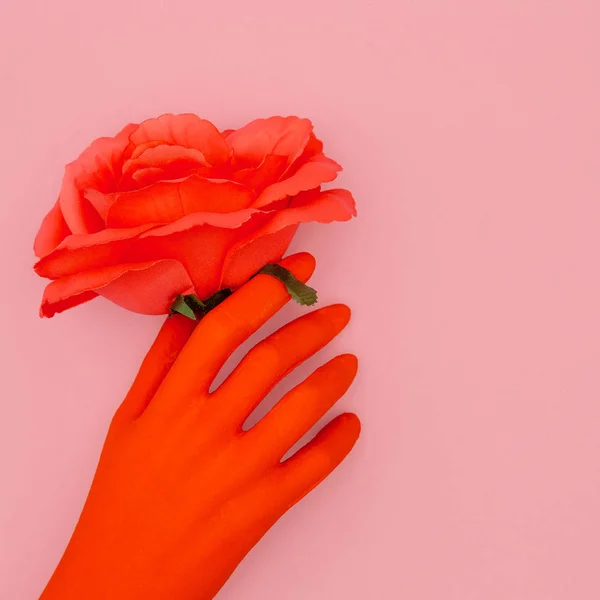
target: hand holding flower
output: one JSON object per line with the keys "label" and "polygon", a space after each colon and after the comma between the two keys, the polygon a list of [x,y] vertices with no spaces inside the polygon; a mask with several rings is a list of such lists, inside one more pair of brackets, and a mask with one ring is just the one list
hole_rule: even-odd
{"label": "hand holding flower", "polygon": [[[241,428],[248,416],[280,379],[334,338],[345,327],[351,314],[344,305],[326,307],[295,320],[253,348],[218,389],[209,393],[211,383],[229,355],[290,299],[284,285],[269,275],[257,275],[197,323],[179,315],[168,318],[148,354],[131,389],[112,422],[88,499],[65,555],[42,596],[42,600],[207,600],[214,597],[240,561],[282,514],[320,483],[347,455],[359,435],[360,425],[356,416],[342,413],[321,431],[313,441],[282,463],[282,456],[342,397],[354,378],[357,365],[355,356],[343,355],[333,359],[284,396],[266,416],[247,432]],[[292,256],[281,263],[305,282],[314,268],[313,258],[306,254]]]}

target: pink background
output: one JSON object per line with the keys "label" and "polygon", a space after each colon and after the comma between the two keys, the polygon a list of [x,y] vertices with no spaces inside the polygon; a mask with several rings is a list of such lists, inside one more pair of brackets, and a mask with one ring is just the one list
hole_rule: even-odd
{"label": "pink background", "polygon": [[[324,354],[354,350],[363,361],[359,381],[341,404],[360,413],[365,433],[351,458],[324,485],[286,516],[248,557],[219,596],[223,600],[323,600],[380,598],[384,600],[595,600],[600,597],[600,377],[600,24],[598,0],[379,0],[232,1],[108,0],[101,1],[4,1],[0,10],[0,58],[2,127],[0,192],[1,335],[0,428],[0,599],[36,599],[63,550],[84,499],[108,422],[159,326],[160,319],[129,314],[101,299],[45,322],[36,316],[43,283],[33,275],[31,244],[41,217],[55,199],[64,165],[96,136],[114,133],[123,123],[170,111],[194,111],[224,127],[277,113],[311,116],[329,152],[346,167],[339,183],[355,191],[361,217],[350,224],[302,228],[294,248],[312,251],[320,260],[315,280],[325,302],[347,300],[354,308],[354,323]],[[278,322],[302,311],[290,306]]]}

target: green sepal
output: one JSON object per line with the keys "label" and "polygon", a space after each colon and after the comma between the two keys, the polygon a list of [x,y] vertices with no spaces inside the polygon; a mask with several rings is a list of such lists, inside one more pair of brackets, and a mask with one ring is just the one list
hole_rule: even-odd
{"label": "green sepal", "polygon": [[306,306],[313,306],[318,300],[316,290],[301,282],[287,269],[277,264],[267,264],[259,272],[259,274],[266,274],[274,277],[283,283],[292,297],[298,304]]}
{"label": "green sepal", "polygon": [[203,302],[194,294],[183,295],[179,294],[171,306],[170,313],[170,317],[174,314],[180,314],[193,320],[197,320],[198,316],[204,316],[224,300],[232,293],[230,289],[224,289],[217,292],[212,296]]}
{"label": "green sepal", "polygon": [[190,294],[185,296],[184,295],[184,300],[187,306],[196,314],[202,314],[205,312],[206,306],[195,294]]}
{"label": "green sepal", "polygon": [[174,314],[180,314],[193,320],[196,320],[196,316],[192,308],[187,304],[185,295],[178,294],[170,309],[170,317]]}
{"label": "green sepal", "polygon": [[232,294],[232,290],[227,288],[220,290],[213,295],[204,302],[204,312],[206,313],[213,309],[217,306]]}

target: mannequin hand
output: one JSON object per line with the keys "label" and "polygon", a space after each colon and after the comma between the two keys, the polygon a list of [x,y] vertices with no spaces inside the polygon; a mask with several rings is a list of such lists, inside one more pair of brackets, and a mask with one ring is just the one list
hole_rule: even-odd
{"label": "mannequin hand", "polygon": [[[178,315],[166,321],[143,363],[132,388],[113,419],[86,504],[66,552],[42,596],[42,600],[207,600],[213,598],[245,555],[289,508],[321,482],[346,456],[359,436],[360,425],[356,415],[343,414],[333,420],[307,445],[283,463],[281,458],[342,396],[353,381],[358,363],[352,355],[337,356],[284,396],[266,416],[247,432],[242,429],[245,420],[270,390],[285,375],[332,340],[347,324],[350,314],[344,305],[326,307],[297,319],[255,346],[217,390],[209,393],[210,385],[230,354],[290,299],[283,285],[268,275],[258,275],[197,323]],[[301,280],[306,282],[314,267],[312,256],[301,253],[281,262]]]}

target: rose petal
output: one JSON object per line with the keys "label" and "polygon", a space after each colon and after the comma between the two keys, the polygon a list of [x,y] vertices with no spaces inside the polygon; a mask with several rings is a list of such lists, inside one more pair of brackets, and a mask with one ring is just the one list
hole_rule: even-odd
{"label": "rose petal", "polygon": [[90,202],[84,198],[83,191],[89,188],[98,190],[103,193],[114,191],[120,176],[120,169],[124,153],[129,145],[129,134],[138,127],[134,124],[129,124],[113,138],[100,138],[96,140],[74,161],[66,166],[59,199],[61,209],[65,220],[70,230],[76,234],[83,234],[96,232],[103,228],[103,221],[97,214]]}
{"label": "rose petal", "polygon": [[170,224],[151,228],[140,236],[142,239],[148,237],[161,237],[188,230],[201,225],[209,225],[213,227],[228,229],[237,229],[253,218],[269,214],[255,209],[249,208],[232,213],[197,213],[186,216]]}
{"label": "rose petal", "polygon": [[89,188],[83,191],[83,196],[94,208],[96,212],[105,224],[110,205],[111,199],[114,194],[106,194],[94,189]]}
{"label": "rose petal", "polygon": [[313,190],[299,194],[293,199],[289,208],[274,216],[278,219],[280,214],[285,213],[280,217],[284,221],[298,217],[301,222],[309,222],[328,223],[336,221],[346,221],[357,215],[355,201],[350,191],[345,189],[331,189],[325,191]]}
{"label": "rose petal", "polygon": [[71,232],[68,227],[64,218],[58,200],[47,214],[43,220],[34,242],[34,252],[36,256],[40,258],[48,254],[58,246]]}
{"label": "rose petal", "polygon": [[40,311],[42,316],[51,317],[57,313],[92,299],[99,294],[129,310],[144,314],[166,314],[177,294],[193,293],[193,286],[183,266],[173,259],[141,263],[124,264],[98,269],[85,271],[53,281],[45,288]]}
{"label": "rose petal", "polygon": [[[233,213],[224,214],[216,213],[198,213],[187,216],[171,224],[163,226],[148,224],[133,228],[123,229],[108,229],[98,233],[68,237],[52,252],[38,261],[34,268],[40,276],[52,279],[56,279],[88,270],[121,264],[166,258],[179,258],[180,254],[168,255],[160,254],[162,246],[157,239],[194,229],[204,225],[213,229],[223,229],[235,231],[232,239],[246,233],[247,228],[238,229],[251,220],[254,215],[260,216],[266,214],[252,209],[247,209]],[[195,252],[204,252],[209,253],[210,249],[202,246],[199,239]],[[257,227],[259,222],[254,222],[252,226]],[[192,278],[197,281],[199,275]]]}
{"label": "rose petal", "polygon": [[312,123],[307,119],[301,119],[297,117],[273,117],[266,119],[258,119],[231,133],[227,137],[227,142],[233,151],[234,162],[239,168],[259,166],[268,154],[273,154],[288,157],[288,165],[301,155],[310,140],[312,129]]}
{"label": "rose petal", "polygon": [[129,250],[131,254],[132,242],[142,233],[147,231],[157,225],[144,225],[139,227],[127,229],[107,229],[93,234],[71,235],[67,237],[50,253],[39,260],[33,267],[40,276],[52,279],[56,279],[90,269],[99,268],[124,262],[134,262],[134,259],[122,260]]}
{"label": "rose petal", "polygon": [[207,212],[212,213],[232,213],[247,208],[255,199],[254,193],[249,189],[239,184],[229,181],[212,181],[194,175],[181,181],[161,182],[139,190],[117,194],[108,211],[107,226],[116,228],[131,227],[147,223],[170,223],[190,214]]}
{"label": "rose petal", "polygon": [[164,170],[160,168],[144,168],[135,172],[133,181],[131,186],[124,186],[120,189],[127,192],[127,189],[137,189],[148,186],[164,179]]}
{"label": "rose petal", "polygon": [[[341,189],[336,189],[323,192],[316,190],[303,193],[297,196],[290,207],[277,212],[266,212],[262,213],[264,220],[260,226],[249,232],[246,237],[240,237],[227,254],[224,265],[223,274],[223,285],[239,281],[241,269],[235,264],[240,260],[243,264],[247,256],[259,254],[251,246],[258,244],[263,237],[270,237],[292,227],[296,227],[301,223],[313,222],[326,223],[334,221],[346,221],[356,215],[354,199],[349,191]],[[281,234],[281,238],[276,241],[283,246],[286,234]],[[265,254],[272,249],[267,245]]]}
{"label": "rose petal", "polygon": [[175,259],[183,264],[191,279],[197,296],[202,300],[206,299],[219,290],[223,262],[228,251],[239,235],[239,229],[224,229],[206,225],[201,225],[192,228],[167,235],[155,237],[149,237],[144,240],[149,246],[149,250],[156,256]]}
{"label": "rose petal", "polygon": [[137,158],[126,161],[123,168],[123,173],[128,174],[133,172],[139,168],[152,167],[164,168],[173,163],[190,163],[194,166],[210,166],[203,154],[200,150],[185,148],[181,146],[161,145],[156,147],[148,149]]}
{"label": "rose petal", "polygon": [[97,293],[93,291],[86,291],[67,297],[62,300],[51,300],[55,293],[59,295],[61,290],[53,287],[58,281],[52,281],[45,289],[41,306],[40,305],[39,316],[50,318],[56,314],[64,311],[87,302],[97,297]]}
{"label": "rose petal", "polygon": [[212,123],[193,114],[182,114],[178,115],[166,114],[159,117],[146,120],[130,135],[131,142],[137,146],[158,140],[168,144],[199,150],[210,164],[217,165],[226,161],[229,157],[229,147],[219,132]]}
{"label": "rose petal", "polygon": [[288,157],[271,154],[268,154],[259,166],[238,170],[230,175],[231,179],[252,189],[258,194],[262,192],[267,186],[279,180],[285,171],[288,163]]}
{"label": "rose petal", "polygon": [[269,218],[269,214],[251,209],[246,209],[235,213],[223,214],[202,213],[190,215],[168,225],[151,229],[141,235],[141,242],[147,242],[155,256],[174,258],[183,264],[191,278],[198,296],[202,299],[208,298],[221,288],[221,276],[225,259],[231,247],[241,238],[246,239]]}
{"label": "rose petal", "polygon": [[269,186],[265,189],[252,206],[256,208],[261,208],[289,196],[295,196],[300,192],[314,189],[319,187],[323,183],[329,182],[334,180],[341,169],[341,165],[321,154],[319,154],[300,166],[292,176]]}
{"label": "rose petal", "polygon": [[187,295],[195,292],[192,282],[185,268],[178,260],[166,259],[150,263],[147,267],[142,269],[140,265],[134,265],[117,279],[98,290],[99,294],[118,305],[137,313],[153,315],[168,314],[177,294]]}
{"label": "rose petal", "polygon": [[141,144],[137,146],[133,146],[131,152],[127,155],[131,159],[136,159],[147,150],[159,146],[164,145],[164,142],[161,140],[152,140],[145,143]]}
{"label": "rose petal", "polygon": [[323,153],[323,145],[322,141],[317,138],[312,131],[309,140],[301,156],[297,160],[295,164],[298,163],[302,164],[312,157]]}
{"label": "rose petal", "polygon": [[288,248],[298,228],[298,225],[290,225],[275,233],[258,237],[235,252],[226,259],[219,288],[236,289],[245,283],[265,265],[279,261],[283,256]]}
{"label": "rose petal", "polygon": [[[350,191],[342,189],[334,189],[325,191],[313,190],[299,194],[292,202],[290,207],[279,211],[265,214],[273,215],[256,233],[256,237],[271,234],[291,225],[310,222],[327,223],[338,221],[347,221],[356,215],[355,203]],[[246,241],[240,240],[238,247],[245,245]]]}
{"label": "rose petal", "polygon": [[[181,171],[192,168],[203,167],[210,166],[203,153],[195,149],[186,148],[182,146],[159,145],[155,147],[149,148],[135,158],[130,158],[124,162],[122,171],[124,177],[133,177],[135,180],[135,174],[139,169],[154,168],[171,171]],[[177,178],[182,176],[180,173]]]}
{"label": "rose petal", "polygon": [[295,174],[301,166],[313,158],[323,154],[323,143],[311,132],[309,140],[303,152],[288,168],[284,174],[284,178],[288,178]]}

